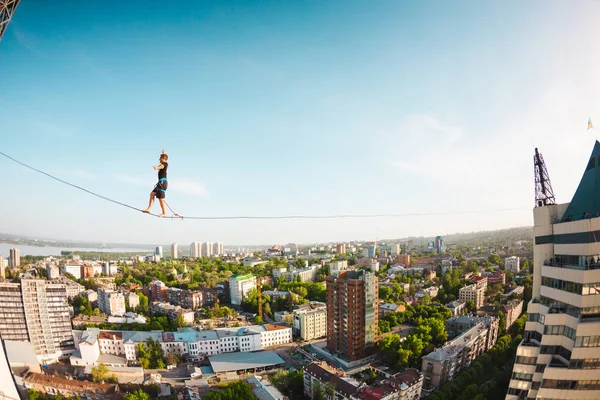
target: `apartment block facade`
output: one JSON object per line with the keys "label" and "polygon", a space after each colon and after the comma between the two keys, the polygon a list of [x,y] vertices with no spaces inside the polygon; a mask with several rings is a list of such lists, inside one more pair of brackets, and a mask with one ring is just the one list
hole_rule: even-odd
{"label": "apartment block facade", "polygon": [[244,275],[238,275],[230,278],[229,281],[230,297],[232,305],[241,305],[244,298],[249,290],[257,287],[256,277],[251,274]]}
{"label": "apartment block facade", "polygon": [[336,355],[351,361],[357,360],[365,357],[370,347],[374,346],[378,327],[378,312],[377,308],[378,288],[378,279],[372,272],[352,270],[350,271],[342,271],[336,276],[329,276],[326,281],[328,322],[327,327],[328,336],[327,341],[327,348]]}
{"label": "apartment block facade", "polygon": [[469,367],[475,359],[489,349],[496,343],[498,330],[498,320],[492,317],[482,318],[462,316],[452,318],[446,323],[448,331],[457,335],[453,339],[445,343],[442,347],[435,350],[422,358],[422,371],[424,378],[423,388],[439,388],[451,380],[461,371]]}
{"label": "apartment block facade", "polygon": [[293,329],[295,334],[304,340],[311,340],[327,336],[327,309],[326,304],[316,302],[312,302],[304,307],[293,310]]}
{"label": "apartment block facade", "polygon": [[51,362],[66,357],[74,350],[74,346],[67,294],[65,285],[37,279],[24,279],[19,283],[0,282],[0,333],[5,340],[13,340],[30,341],[40,362]]}
{"label": "apartment block facade", "polygon": [[478,287],[475,283],[464,287],[459,290],[459,300],[464,302],[473,301],[477,310],[479,308],[483,305],[485,298],[485,290],[482,286]]}

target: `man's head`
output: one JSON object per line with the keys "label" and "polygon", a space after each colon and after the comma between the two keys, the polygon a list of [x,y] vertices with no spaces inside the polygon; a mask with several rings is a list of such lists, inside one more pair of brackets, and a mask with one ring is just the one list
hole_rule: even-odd
{"label": "man's head", "polygon": [[166,162],[168,159],[168,155],[163,153],[164,154],[161,154],[160,158],[160,162]]}

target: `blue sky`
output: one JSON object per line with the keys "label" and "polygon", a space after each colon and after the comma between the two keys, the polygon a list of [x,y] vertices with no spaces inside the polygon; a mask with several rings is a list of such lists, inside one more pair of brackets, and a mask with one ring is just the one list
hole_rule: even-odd
{"label": "blue sky", "polygon": [[163,147],[170,156],[168,203],[183,215],[247,215],[438,212],[519,208],[515,211],[397,219],[310,221],[168,221],[155,219],[106,203],[0,159],[5,174],[1,232],[72,239],[147,243],[221,241],[231,244],[306,242],[386,238],[503,228],[530,224],[533,201],[532,157],[534,144],[544,153],[559,202],[570,201],[594,142],[594,133],[585,131],[588,116],[600,122],[600,47],[599,2],[564,2],[399,2],[395,1],[223,2],[178,1],[169,9],[164,2],[130,1],[45,2],[22,1],[0,45],[0,116],[2,127],[0,150],[75,183],[143,208],[157,175],[151,168]]}

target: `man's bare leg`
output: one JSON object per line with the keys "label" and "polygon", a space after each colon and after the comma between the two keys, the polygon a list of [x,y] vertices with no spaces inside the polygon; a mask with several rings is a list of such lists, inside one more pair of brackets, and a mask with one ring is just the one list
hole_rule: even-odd
{"label": "man's bare leg", "polygon": [[162,213],[157,217],[162,217],[166,216],[165,203],[164,199],[163,198],[159,198],[159,203],[161,207]]}
{"label": "man's bare leg", "polygon": [[153,192],[151,192],[149,200],[148,208],[144,210],[141,211],[145,213],[150,213],[153,206],[155,195],[155,193]]}

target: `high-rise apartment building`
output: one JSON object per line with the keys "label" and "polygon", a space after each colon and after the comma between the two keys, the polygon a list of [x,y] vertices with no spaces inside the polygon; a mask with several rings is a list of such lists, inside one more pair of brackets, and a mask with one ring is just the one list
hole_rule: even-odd
{"label": "high-rise apartment building", "polygon": [[211,257],[213,254],[212,250],[213,250],[211,242],[203,242],[201,248],[201,256],[204,257]]}
{"label": "high-rise apartment building", "polygon": [[172,243],[171,248],[171,257],[175,259],[179,258],[178,255],[178,247],[177,243]]}
{"label": "high-rise apartment building", "polygon": [[190,257],[194,258],[198,258],[201,257],[201,243],[199,242],[192,242],[190,245]]}
{"label": "high-rise apartment building", "polygon": [[11,340],[30,341],[40,361],[54,361],[67,356],[74,351],[74,346],[66,286],[48,281],[35,279],[24,279],[19,283],[0,282],[0,333],[5,340]]}
{"label": "high-rise apartment building", "polygon": [[162,260],[163,256],[163,250],[162,246],[157,246],[155,249],[155,255],[160,257]]}
{"label": "high-rise apartment building", "polygon": [[15,248],[11,248],[9,252],[10,259],[9,260],[9,267],[13,268],[21,266],[20,265],[20,250]]}
{"label": "high-rise apartment building", "polygon": [[231,304],[234,305],[241,305],[243,299],[246,295],[248,291],[252,289],[257,287],[257,281],[255,276],[251,274],[241,275],[234,276],[229,279],[229,284]]}
{"label": "high-rise apartment building", "polygon": [[223,255],[224,253],[224,247],[222,242],[214,242],[212,248],[212,255],[217,257]]}
{"label": "high-rise apartment building", "polygon": [[554,198],[543,159],[536,149],[535,161],[536,175],[536,206],[533,211],[534,221],[534,254],[532,298],[527,307],[527,319],[523,339],[518,348],[506,399],[600,399],[600,185],[600,144],[597,140],[579,185],[570,203],[554,204]]}
{"label": "high-rise apartment building", "polygon": [[0,280],[5,278],[5,269],[6,265],[5,264],[5,260],[3,256],[0,256]]}
{"label": "high-rise apartment building", "polygon": [[367,355],[368,349],[374,345],[378,328],[377,298],[378,294],[378,280],[374,273],[360,270],[351,270],[347,271],[340,271],[339,275],[327,277],[326,283],[327,297],[327,313],[328,317],[327,328],[328,335],[327,346],[331,352],[343,358],[351,361],[363,358]]}
{"label": "high-rise apartment building", "polygon": [[345,244],[341,243],[336,246],[336,253],[339,254],[345,254],[346,252],[346,248]]}

